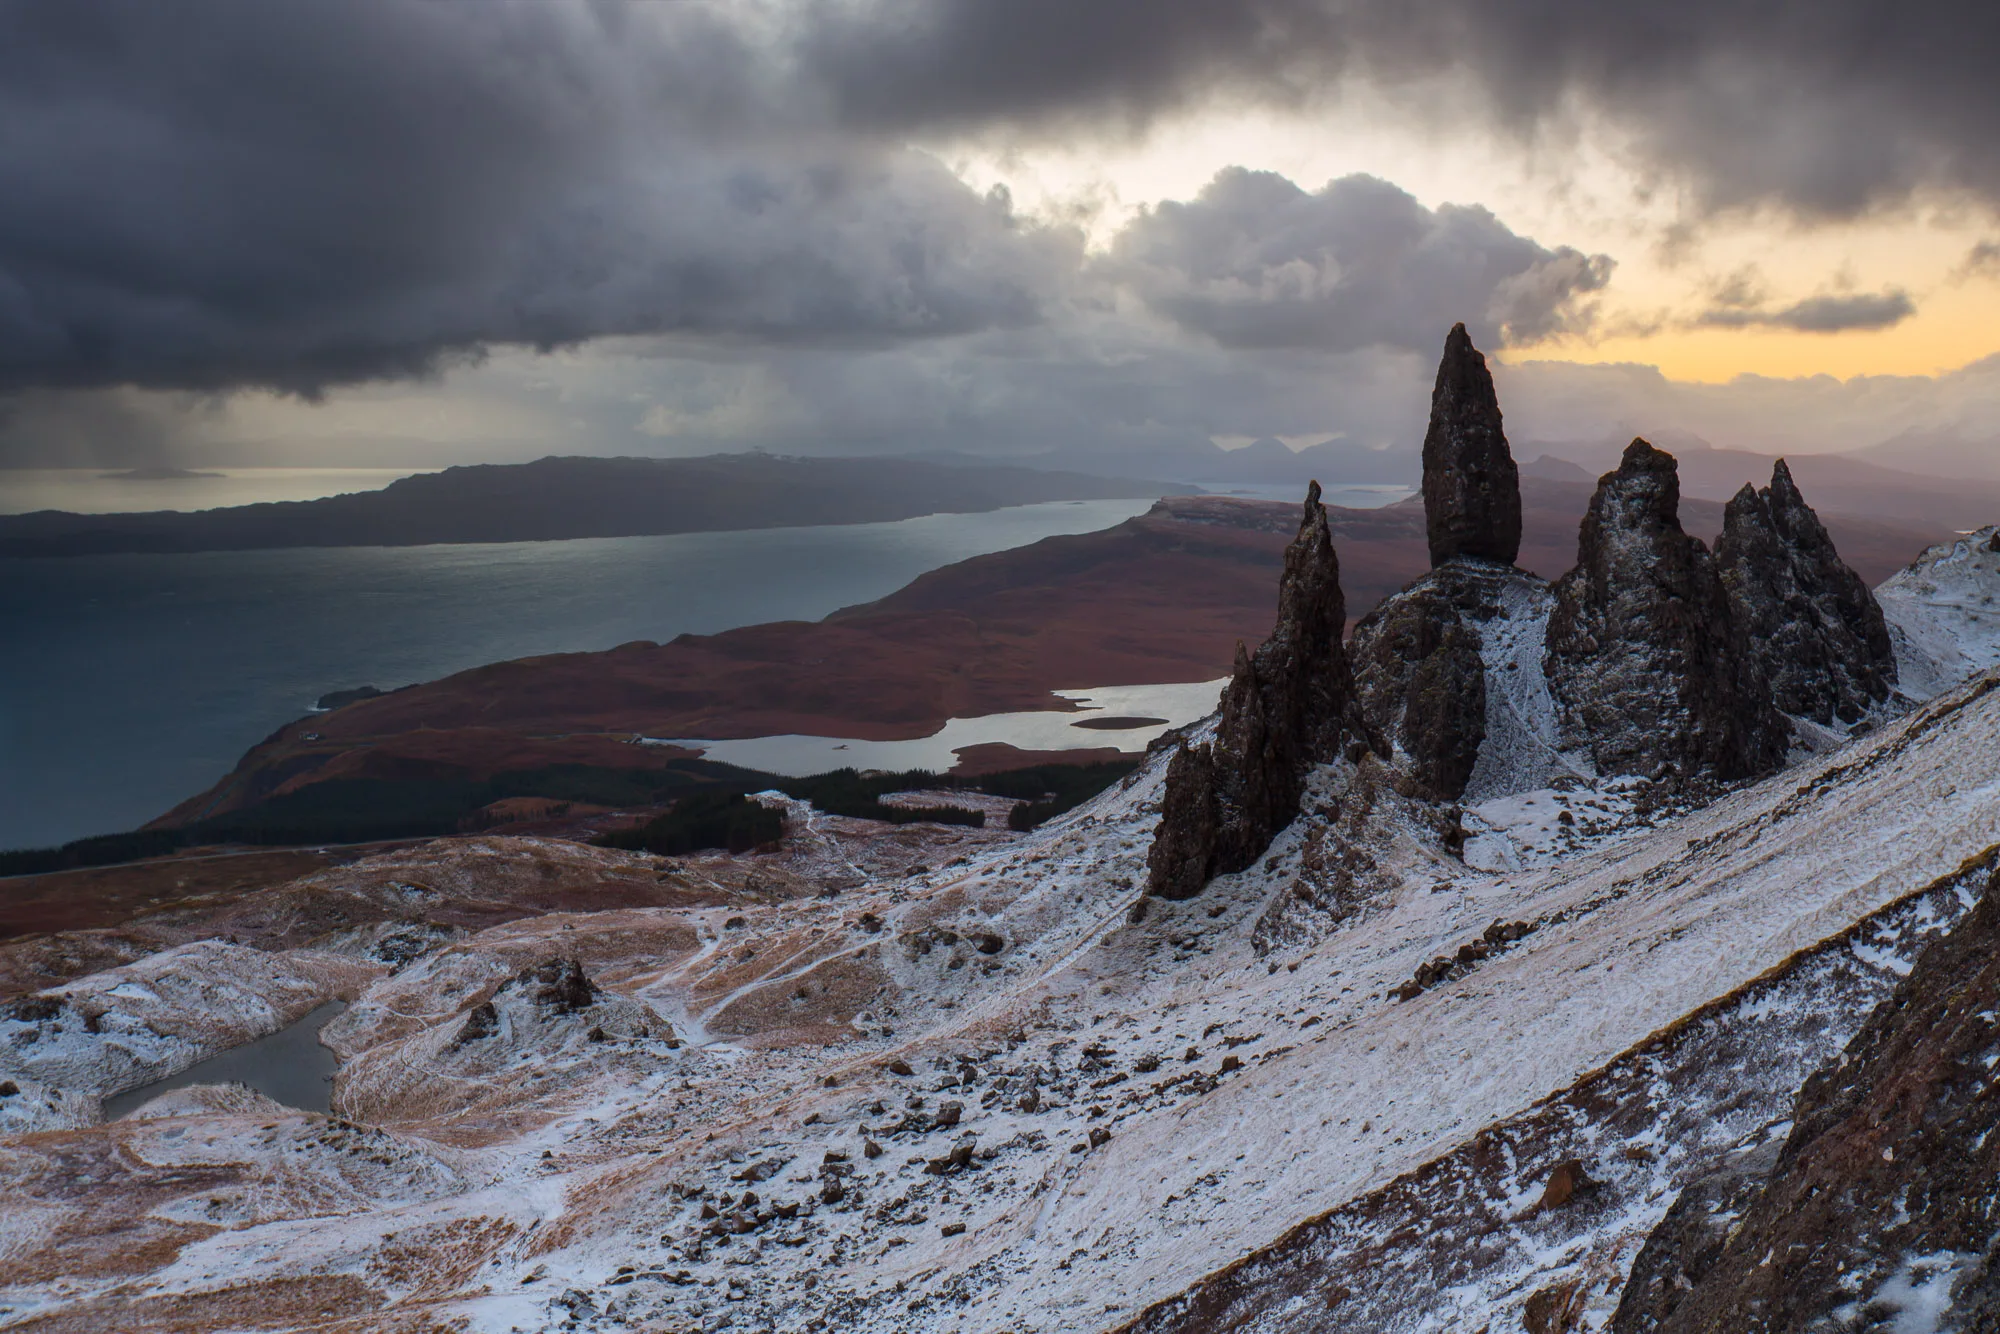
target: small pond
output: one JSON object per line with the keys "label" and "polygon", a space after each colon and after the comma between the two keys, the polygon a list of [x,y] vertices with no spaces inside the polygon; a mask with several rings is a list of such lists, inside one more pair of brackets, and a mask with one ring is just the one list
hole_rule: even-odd
{"label": "small pond", "polygon": [[877,741],[792,734],[724,741],[676,739],[671,743],[703,750],[708,758],[789,777],[807,776],[845,767],[899,771],[921,768],[944,773],[958,762],[957,750],[984,743],[1005,742],[1027,751],[1114,748],[1136,754],[1167,729],[1195,721],[1214,711],[1227,677],[1205,682],[1106,687],[1052,692],[1079,706],[1077,711],[1042,710],[951,719],[940,731],[928,737],[901,741]]}
{"label": "small pond", "polygon": [[168,1091],[199,1084],[240,1084],[290,1107],[323,1114],[330,1112],[330,1080],[338,1065],[333,1053],[317,1041],[321,1029],[348,1007],[339,1001],[323,1004],[284,1029],[212,1056],[162,1080],[111,1096],[102,1102],[106,1121],[122,1118],[148,1100]]}

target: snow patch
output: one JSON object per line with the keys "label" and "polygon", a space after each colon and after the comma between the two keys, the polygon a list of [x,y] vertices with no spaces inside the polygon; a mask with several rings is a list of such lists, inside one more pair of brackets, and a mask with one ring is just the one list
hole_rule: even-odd
{"label": "snow patch", "polygon": [[1485,735],[1465,791],[1465,801],[1474,804],[1528,789],[1544,787],[1561,775],[1589,780],[1594,772],[1586,760],[1560,752],[1557,745],[1557,711],[1543,666],[1547,629],[1555,598],[1547,584],[1533,577],[1513,572],[1498,583],[1499,615],[1478,625],[1485,682]]}
{"label": "snow patch", "polygon": [[1994,545],[2000,529],[1996,524],[1964,535],[1955,541],[1930,547],[1913,563],[1875,588],[1875,596],[1889,625],[1897,663],[1899,690],[1911,699],[1923,702],[2000,664],[2000,552]]}

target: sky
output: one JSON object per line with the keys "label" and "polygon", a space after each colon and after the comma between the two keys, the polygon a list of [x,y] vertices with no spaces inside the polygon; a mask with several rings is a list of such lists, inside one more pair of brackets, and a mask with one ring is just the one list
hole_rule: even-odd
{"label": "sky", "polygon": [[683,454],[756,447],[794,453],[1148,451],[1267,437],[1416,449],[1438,348],[1461,319],[1492,358],[1516,444],[1652,437],[1781,452],[1859,449],[1936,469],[2000,467],[2000,303],[2000,8],[1967,0],[1686,0],[1670,7],[1546,0],[179,0],[0,0],[0,467],[314,463],[384,466],[581,453]]}

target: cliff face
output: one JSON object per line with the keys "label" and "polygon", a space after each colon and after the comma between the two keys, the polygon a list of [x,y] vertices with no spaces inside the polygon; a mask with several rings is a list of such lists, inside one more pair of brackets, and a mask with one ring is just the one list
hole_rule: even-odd
{"label": "cliff face", "polygon": [[1448,334],[1434,387],[1430,420],[1423,447],[1423,487],[1430,552],[1433,566],[1463,556],[1511,565],[1518,557],[1522,529],[1518,471],[1506,441],[1494,386],[1482,354],[1475,348],[1461,323]]}
{"label": "cliff face", "polygon": [[1369,724],[1407,756],[1413,776],[1425,794],[1440,800],[1456,800],[1471,777],[1486,730],[1486,688],[1481,636],[1474,616],[1494,609],[1480,606],[1482,587],[1460,567],[1447,565],[1385,602],[1357,625],[1351,649],[1356,688]]}
{"label": "cliff face", "polygon": [[1149,859],[1149,892],[1168,898],[1190,898],[1214,875],[1244,869],[1263,853],[1276,833],[1297,815],[1306,770],[1339,755],[1349,735],[1362,733],[1350,670],[1342,643],[1345,615],[1338,563],[1317,482],[1310,486],[1298,533],[1286,551],[1277,618],[1272,634],[1253,654],[1239,646],[1231,682],[1224,692],[1213,742],[1175,756],[1170,769],[1161,820]]}
{"label": "cliff face", "polygon": [[1955,929],[1926,949],[1892,996],[1877,1008],[1841,1056],[1809,1078],[1798,1096],[1791,1134],[1758,1192],[1719,1248],[1663,1226],[1649,1245],[1657,1272],[1676,1272],[1692,1283],[1674,1294],[1634,1287],[1610,1327],[1619,1334],[1685,1334],[1726,1328],[1746,1334],[1826,1328],[2000,1330],[2000,1269],[1992,1249],[1999,1227],[2000,1085],[1990,1077],[1996,1044],[1994,1010],[2000,1003],[2000,896],[1992,886]]}
{"label": "cliff face", "polygon": [[1600,773],[1691,776],[1704,772],[1727,781],[1772,771],[1784,760],[1789,730],[1772,705],[1769,683],[1733,613],[1714,560],[1701,542],[1682,531],[1678,516],[1679,494],[1675,460],[1640,438],[1633,440],[1616,471],[1602,476],[1579,534],[1578,565],[1555,585],[1556,603],[1548,630],[1546,669],[1561,716],[1565,743],[1587,750]]}
{"label": "cliff face", "polygon": [[1775,464],[1771,484],[1761,491],[1748,484],[1729,502],[1714,559],[1735,614],[1747,634],[1750,650],[1768,679],[1777,708],[1824,724],[1857,722],[1870,707],[1887,701],[1897,677],[1893,650],[1882,612],[1863,580],[1843,562],[1814,510],[1805,502],[1782,458]]}

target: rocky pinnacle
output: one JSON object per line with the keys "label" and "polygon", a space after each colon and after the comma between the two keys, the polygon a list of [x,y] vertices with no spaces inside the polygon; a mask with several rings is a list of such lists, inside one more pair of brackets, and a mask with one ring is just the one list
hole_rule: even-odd
{"label": "rocky pinnacle", "polygon": [[1434,567],[1460,556],[1512,565],[1518,556],[1522,527],[1518,472],[1505,437],[1495,389],[1483,355],[1473,345],[1463,324],[1455,325],[1447,337],[1434,388],[1430,419],[1423,447],[1423,487],[1430,557]]}
{"label": "rocky pinnacle", "polygon": [[1277,621],[1270,637],[1252,654],[1239,644],[1232,678],[1223,695],[1214,739],[1206,745],[1182,748],[1169,764],[1161,818],[1149,856],[1149,892],[1166,898],[1191,898],[1214,875],[1244,869],[1266,850],[1273,836],[1297,815],[1308,768],[1338,757],[1350,735],[1362,735],[1348,661],[1342,644],[1345,610],[1338,565],[1318,482],[1311,483],[1298,533],[1286,550]]}
{"label": "rocky pinnacle", "polygon": [[1738,779],[1770,772],[1784,759],[1790,730],[1772,705],[1769,684],[1735,616],[1709,551],[1680,527],[1677,465],[1672,456],[1637,438],[1626,448],[1618,470],[1602,476],[1579,532],[1578,565],[1555,584],[1556,604],[1548,627],[1546,666],[1566,745],[1587,748],[1600,773]]}
{"label": "rocky pinnacle", "polygon": [[1880,608],[1863,580],[1841,560],[1827,532],[1798,489],[1784,460],[1775,463],[1771,484],[1760,492],[1747,483],[1729,503],[1714,558],[1734,611],[1747,632],[1750,646],[1769,680],[1776,705],[1785,712],[1824,724],[1857,722],[1869,708],[1888,699],[1897,676],[1890,636]]}

